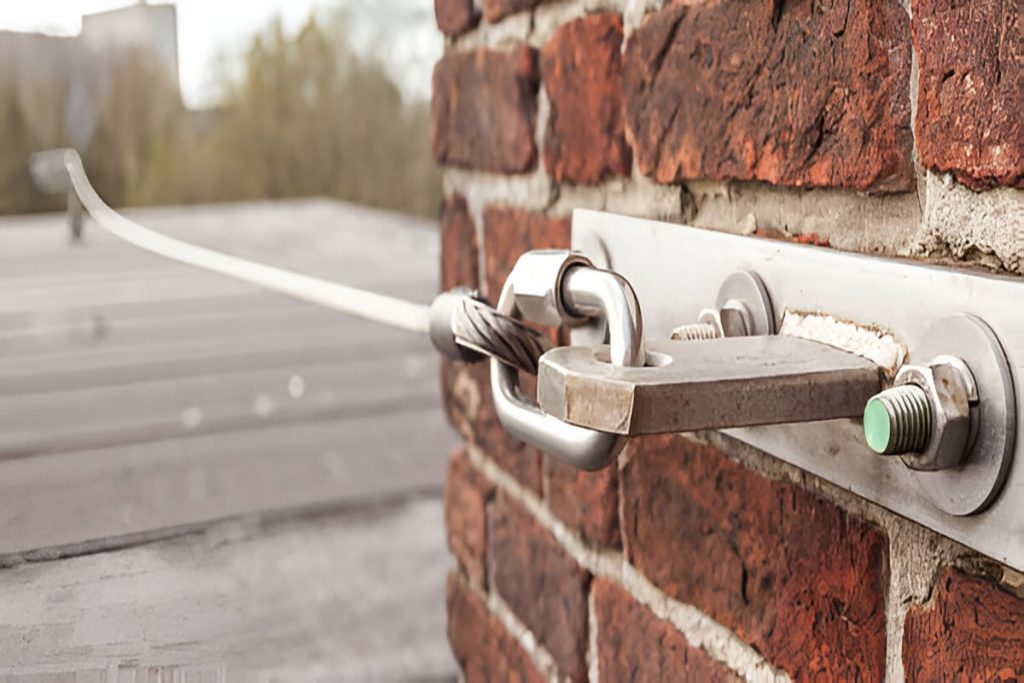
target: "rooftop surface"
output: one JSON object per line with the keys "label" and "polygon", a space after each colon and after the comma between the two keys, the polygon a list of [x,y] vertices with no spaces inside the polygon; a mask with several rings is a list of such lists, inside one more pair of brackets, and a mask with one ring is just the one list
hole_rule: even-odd
{"label": "rooftop surface", "polygon": [[[0,544],[0,590],[23,606],[0,617],[0,672],[6,681],[41,673],[53,675],[153,668],[200,673],[200,680],[233,680],[239,672],[272,672],[286,680],[304,680],[313,674],[346,679],[449,678],[455,672],[444,634],[444,578],[450,562],[445,551],[441,502],[447,454],[455,443],[440,407],[437,357],[426,339],[327,311],[141,252],[87,223],[84,243],[71,245],[62,215],[0,218],[0,519],[5,520]],[[136,221],[170,235],[258,261],[427,303],[437,290],[438,238],[434,223],[324,199],[139,210],[128,212]]]}

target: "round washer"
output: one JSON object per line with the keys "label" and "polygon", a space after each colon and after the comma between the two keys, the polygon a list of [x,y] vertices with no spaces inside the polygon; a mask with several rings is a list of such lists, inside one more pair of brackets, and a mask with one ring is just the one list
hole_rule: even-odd
{"label": "round washer", "polygon": [[936,356],[946,354],[960,358],[967,364],[977,383],[979,396],[977,437],[963,464],[955,468],[937,471],[914,471],[913,476],[925,496],[940,509],[954,516],[968,516],[982,511],[997,498],[1006,480],[1014,451],[1016,428],[1016,402],[1011,371],[1001,345],[992,330],[978,318],[965,314],[939,320],[929,331],[922,342],[912,353],[912,362],[927,362]]}

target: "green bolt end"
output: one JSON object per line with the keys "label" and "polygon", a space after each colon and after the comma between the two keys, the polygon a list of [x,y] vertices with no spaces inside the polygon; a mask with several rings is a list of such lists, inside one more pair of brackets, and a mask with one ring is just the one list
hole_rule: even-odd
{"label": "green bolt end", "polygon": [[874,452],[881,454],[889,453],[892,446],[892,424],[890,414],[882,400],[877,396],[870,399],[865,406],[863,421],[864,434],[868,445]]}
{"label": "green bolt end", "polygon": [[878,454],[889,455],[899,455],[923,452],[929,442],[932,419],[930,403],[927,395],[923,389],[915,385],[909,384],[888,389],[870,399],[865,406],[863,425],[866,441],[869,447]]}

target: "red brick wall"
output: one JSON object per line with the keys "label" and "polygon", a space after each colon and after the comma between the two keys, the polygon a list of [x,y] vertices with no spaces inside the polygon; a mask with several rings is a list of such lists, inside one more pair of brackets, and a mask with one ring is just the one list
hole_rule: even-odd
{"label": "red brick wall", "polygon": [[[442,217],[444,286],[476,286],[493,299],[519,254],[533,248],[569,245],[571,209],[587,207],[868,252],[940,259],[1024,274],[1024,123],[1021,116],[1022,25],[1017,2],[941,0],[826,2],[807,0],[727,0],[647,1],[435,0],[439,28],[446,36],[446,53],[435,69],[433,150],[445,170],[446,201]],[[467,443],[451,459],[445,503],[449,542],[454,558],[448,596],[450,641],[467,680],[901,680],[1024,680],[1024,577],[836,488],[716,434],[636,438],[616,464],[598,473],[577,472],[506,436],[493,413],[486,367],[447,363],[442,378],[449,417]]]}

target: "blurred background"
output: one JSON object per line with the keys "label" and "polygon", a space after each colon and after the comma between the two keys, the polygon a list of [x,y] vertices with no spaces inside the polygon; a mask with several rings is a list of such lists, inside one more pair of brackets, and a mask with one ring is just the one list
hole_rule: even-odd
{"label": "blurred background", "polygon": [[4,3],[0,10],[0,127],[5,142],[0,150],[0,213],[22,213],[58,209],[61,199],[39,193],[28,175],[25,160],[32,151],[72,145],[80,151],[97,190],[115,207],[321,195],[433,217],[440,199],[440,176],[430,157],[428,140],[430,68],[441,50],[429,0],[261,0],[254,2],[182,0],[174,4],[130,4],[122,0],[46,0]]}
{"label": "blurred background", "polygon": [[425,303],[438,291],[440,177],[429,148],[430,76],[443,45],[434,25],[432,0],[187,0],[131,3],[126,0],[38,0],[0,3],[0,678],[4,681],[175,681],[454,680],[456,669],[445,636],[445,577],[451,562],[444,547],[443,492],[447,454],[456,443],[440,404],[437,356],[425,339],[364,322],[153,256],[117,240],[87,218],[82,239],[73,239],[63,210],[69,199],[40,191],[29,174],[28,157],[39,150],[74,146],[100,196],[139,223],[180,239],[276,266]]}

